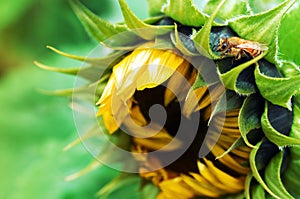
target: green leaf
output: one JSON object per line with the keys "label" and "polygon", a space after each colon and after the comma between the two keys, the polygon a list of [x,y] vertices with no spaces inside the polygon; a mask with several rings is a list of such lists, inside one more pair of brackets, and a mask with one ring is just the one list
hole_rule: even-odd
{"label": "green leaf", "polygon": [[269,48],[269,51],[266,57],[267,60],[275,64],[276,44],[276,39],[280,22],[282,17],[286,12],[293,4],[295,1],[288,0],[272,9],[262,13],[256,14],[249,16],[245,16],[238,18],[232,20],[228,23],[231,28],[241,37],[248,40],[252,40],[266,44]]}
{"label": "green leaf", "polygon": [[222,0],[210,17],[206,20],[204,26],[196,33],[192,36],[192,39],[195,43],[195,45],[200,54],[204,55],[205,56],[210,57],[213,59],[217,59],[220,57],[214,53],[213,52],[210,46],[210,35],[212,26],[215,18],[220,9],[226,1],[227,0]]}
{"label": "green leaf", "polygon": [[[293,158],[292,152],[291,154],[291,160],[289,161],[289,165],[283,175],[282,179],[283,183],[288,191],[296,198],[300,195],[300,189],[299,191],[300,183],[299,179],[300,173],[300,169],[299,171],[300,164],[300,160],[296,158]],[[298,151],[300,151],[300,147],[294,147],[295,150],[297,148]]]}
{"label": "green leaf", "polygon": [[68,53],[63,52],[53,47],[49,46],[46,47],[58,54],[65,57],[76,60],[89,63],[100,68],[103,67],[105,68],[110,65],[114,65],[119,62],[127,52],[128,51],[116,51],[112,52],[109,54],[99,58],[94,58],[81,56],[75,55]]}
{"label": "green leaf", "polygon": [[[300,188],[299,190],[300,184],[299,178],[300,176],[300,169],[299,171],[300,165],[300,146],[291,146],[293,147],[289,147],[290,155],[289,154],[288,166],[284,173],[283,174],[283,183],[286,187],[287,189],[295,198],[300,195]],[[300,97],[299,95],[294,97],[293,102],[293,122],[291,128],[290,137],[294,138],[299,140],[300,136]]]}
{"label": "green leaf", "polygon": [[[299,95],[294,97],[293,106],[293,122],[291,128],[290,137],[292,137],[296,139],[300,139],[300,121],[299,123],[300,119],[300,97]],[[300,156],[300,153],[299,154]]]}
{"label": "green leaf", "polygon": [[171,31],[171,30],[175,27],[170,25],[168,26],[160,26],[150,25],[143,22],[142,20],[138,19],[136,15],[131,11],[129,7],[126,3],[125,0],[119,0],[119,4],[120,4],[124,19],[126,24],[130,30],[140,37],[146,40],[153,40],[156,36],[163,35]]}
{"label": "green leaf", "polygon": [[255,178],[264,189],[271,195],[275,198],[280,199],[275,193],[273,193],[265,183],[260,174],[257,167],[256,162],[256,156],[260,146],[261,146],[262,142],[259,142],[252,150],[250,154],[250,158],[249,158],[251,170],[252,170],[252,173]]}
{"label": "green leaf", "polygon": [[251,182],[253,178],[253,177],[252,173],[249,173],[246,178],[245,183],[245,187],[244,194],[246,199],[251,199],[250,190],[251,186]]}
{"label": "green leaf", "polygon": [[140,198],[139,195],[138,190],[140,182],[141,184],[141,179],[139,175],[133,174],[129,174],[123,173],[118,177],[116,178],[101,189],[97,194],[101,199],[103,199],[124,198],[125,194],[127,198]]}
{"label": "green leaf", "polygon": [[[194,48],[194,46],[193,41],[186,36],[178,32],[177,28],[177,24],[175,24],[175,30],[174,34],[172,31],[171,36],[171,40],[174,45],[179,51],[185,55],[190,56],[196,56],[200,54],[197,52],[193,52],[189,49],[188,49],[186,45],[190,45],[191,47],[189,48]],[[185,40],[185,44],[183,41],[181,40]]]}
{"label": "green leaf", "polygon": [[268,52],[265,52],[260,55],[236,67],[235,67],[227,72],[226,72],[222,74],[220,70],[218,69],[219,74],[222,81],[226,88],[233,90],[241,94],[250,94],[254,92],[252,88],[251,90],[251,86],[249,89],[243,88],[245,89],[240,89],[242,88],[237,86],[241,83],[239,83],[238,79],[242,72],[253,64],[255,63],[263,57]]}
{"label": "green leaf", "polygon": [[300,31],[300,27],[299,26],[295,26],[300,20],[300,10],[299,3],[293,6],[289,11],[289,12],[285,14],[280,24],[280,26],[278,32],[278,51],[277,56],[279,60],[286,60],[294,63],[298,65],[298,69],[300,65],[300,57],[298,53],[297,52],[299,51],[300,41],[298,36]]}
{"label": "green leaf", "polygon": [[274,193],[279,197],[283,199],[293,199],[294,197],[290,195],[286,189],[285,188],[282,182],[281,177],[280,171],[283,159],[283,157],[284,151],[281,151],[275,155],[271,160],[267,166],[265,170],[265,179],[266,183],[270,189]]}
{"label": "green leaf", "polygon": [[263,199],[267,198],[265,196],[265,191],[263,187],[261,185],[257,184],[251,187],[251,194],[252,198],[256,198]]}
{"label": "green leaf", "polygon": [[162,15],[163,14],[162,11],[163,5],[167,3],[167,0],[147,0],[148,4],[149,15],[150,14],[152,16]]}
{"label": "green leaf", "polygon": [[[284,173],[283,178],[283,182],[287,188],[289,192],[293,194],[295,197],[300,195],[300,188],[299,190],[300,185],[300,181],[298,180],[300,175],[300,169],[299,171],[300,165],[300,147],[298,146],[293,146],[289,148],[290,150],[290,158],[288,166]],[[291,129],[290,137],[292,137],[296,139],[300,139],[300,121],[299,123],[300,117],[300,97],[299,95],[294,97],[294,104],[293,109],[294,115],[293,113],[294,118],[293,123]]]}
{"label": "green leaf", "polygon": [[[251,13],[250,12],[248,8],[248,3],[247,1],[233,0],[227,0],[222,7],[218,13],[216,17],[218,17],[224,21],[228,20],[235,17],[243,15],[247,15]],[[222,0],[217,0],[213,1],[208,1],[204,9],[204,12],[209,14],[213,13],[221,1]]]}
{"label": "green leaf", "polygon": [[151,17],[148,18],[144,19],[143,18],[143,22],[147,24],[151,24],[160,23],[161,21],[162,20],[166,17],[163,16],[155,16]]}
{"label": "green leaf", "polygon": [[256,94],[255,94],[248,96],[245,100],[243,105],[240,111],[239,117],[238,119],[240,131],[243,138],[246,144],[251,147],[255,147],[249,141],[247,136],[250,132],[260,128],[261,127],[260,120],[261,116],[263,112],[264,102],[260,96]]}
{"label": "green leaf", "polygon": [[[98,80],[103,78],[99,75],[103,75],[103,69],[97,68],[98,67],[89,66],[73,68],[61,68],[49,66],[43,64],[36,61],[35,60],[34,64],[39,67],[45,70],[62,73],[76,76],[77,75],[80,77],[84,78],[93,82]],[[107,76],[106,78],[108,78]]]}
{"label": "green leaf", "polygon": [[151,48],[162,50],[175,50],[174,45],[172,43],[171,39],[166,35],[162,36],[159,36],[155,38],[155,42],[153,46]]}
{"label": "green leaf", "polygon": [[[129,32],[128,31],[127,27],[123,25],[118,25],[112,24],[100,18],[93,13],[89,10],[77,0],[69,0],[70,4],[76,14],[85,28],[86,30],[96,41],[106,43],[110,45],[110,46],[119,45],[123,45],[127,44],[136,40],[135,36]],[[117,37],[111,37],[118,34],[123,32],[126,32],[126,34],[121,34],[121,36]]]}
{"label": "green leaf", "polygon": [[139,199],[156,199],[157,196],[160,191],[160,189],[151,182],[149,183],[148,183],[142,187],[141,194],[141,198]]}
{"label": "green leaf", "polygon": [[300,76],[298,76],[287,78],[276,78],[267,76],[263,74],[258,66],[257,66],[255,70],[255,75],[256,83],[261,95],[266,99],[273,103],[277,105],[282,106],[291,110],[291,97],[300,92]]}
{"label": "green leaf", "polygon": [[249,95],[255,93],[257,90],[255,83],[254,73],[255,67],[255,65],[251,65],[251,66],[246,68],[246,69],[241,72],[237,79],[236,84],[236,92],[243,95]]}
{"label": "green leaf", "polygon": [[283,0],[271,0],[273,1],[267,0],[248,0],[249,4],[249,5],[251,9],[254,13],[258,13],[266,11],[271,9],[277,6],[281,3],[285,1]]}
{"label": "green leaf", "polygon": [[285,77],[290,77],[299,76],[300,74],[300,70],[299,66],[295,65],[293,62],[287,61],[281,61],[281,72],[284,76]]}
{"label": "green leaf", "polygon": [[[67,97],[80,98],[95,104],[98,99],[99,99],[100,95],[103,92],[105,85],[100,83],[102,82],[100,81],[105,81],[100,79],[96,82],[94,82],[90,84],[82,86],[83,87],[64,89],[51,91],[40,89],[37,90],[42,93],[47,95],[60,96]],[[105,79],[107,79],[107,77],[102,77]]]}
{"label": "green leaf", "polygon": [[288,136],[285,135],[279,132],[272,126],[270,122],[270,118],[268,118],[268,104],[266,101],[265,110],[261,118],[261,122],[262,128],[266,136],[270,141],[274,143],[278,146],[289,146],[298,145],[300,144],[300,140],[299,138],[295,138]]}
{"label": "green leaf", "polygon": [[163,13],[168,16],[184,25],[197,27],[201,26],[207,21],[209,17],[205,14],[198,10],[196,6],[194,5],[192,0],[169,0],[167,4],[163,7]]}

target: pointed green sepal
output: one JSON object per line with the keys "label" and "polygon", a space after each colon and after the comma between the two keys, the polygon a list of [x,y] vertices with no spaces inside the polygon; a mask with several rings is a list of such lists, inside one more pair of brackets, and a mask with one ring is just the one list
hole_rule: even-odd
{"label": "pointed green sepal", "polygon": [[156,36],[163,35],[171,31],[174,27],[173,25],[165,26],[159,26],[151,25],[147,24],[141,20],[131,11],[129,7],[126,3],[125,0],[119,0],[119,2],[123,15],[125,22],[129,29],[133,32],[138,36],[146,40],[153,40]]}
{"label": "pointed green sepal", "polygon": [[253,95],[248,96],[245,100],[240,112],[238,120],[240,131],[243,138],[246,144],[251,147],[255,147],[253,145],[248,139],[247,135],[251,132],[256,130],[260,128],[261,126],[260,122],[261,116],[263,112],[264,102],[262,98],[258,95],[257,94],[253,94]]}
{"label": "pointed green sepal", "polygon": [[250,191],[251,187],[251,184],[253,177],[252,173],[249,173],[246,178],[245,183],[245,187],[244,194],[246,199],[251,199]]}
{"label": "pointed green sepal", "polygon": [[[252,93],[254,93],[254,87],[253,89],[252,85],[249,85],[241,83],[240,84],[239,78],[243,71],[249,67],[253,64],[257,64],[256,62],[266,55],[267,52],[264,52],[258,56],[240,65],[235,67],[228,71],[224,73],[221,72],[219,68],[218,67],[218,71],[220,75],[221,80],[225,86],[227,88],[235,91],[240,94],[243,94],[248,95]],[[254,75],[252,74],[248,74],[248,76],[250,75]],[[251,71],[250,69],[249,73]],[[241,84],[242,84],[244,85],[242,86]],[[245,88],[248,87],[247,89]]]}
{"label": "pointed green sepal", "polygon": [[[290,154],[289,155],[289,163],[285,171],[284,171],[282,179],[284,184],[290,193],[292,193],[295,198],[300,195],[300,188],[299,190],[300,184],[299,178],[300,174],[300,147],[299,145],[297,146],[293,146],[289,147]],[[289,136],[296,139],[300,139],[300,95],[294,97],[293,102],[293,122],[291,127],[291,131]]]}
{"label": "pointed green sepal", "polygon": [[[132,174],[122,173],[122,174],[113,180],[101,189],[96,195],[102,199],[117,198],[124,198],[125,193],[127,197],[132,198],[139,198],[140,194],[138,192],[138,187],[141,181],[141,179],[138,175],[134,174]],[[132,190],[137,190],[133,192]]]}
{"label": "pointed green sepal", "polygon": [[163,5],[167,3],[167,0],[147,0],[148,5],[148,9],[150,16],[155,16],[164,14],[162,12]]}
{"label": "pointed green sepal", "polygon": [[281,72],[284,76],[285,77],[291,77],[300,76],[300,67],[293,63],[294,62],[286,61],[281,61]]}
{"label": "pointed green sepal", "polygon": [[278,32],[278,28],[281,21],[282,17],[287,11],[294,3],[295,1],[287,0],[281,4],[276,7],[265,12],[260,13],[249,16],[243,16],[232,20],[228,22],[229,26],[241,37],[245,39],[260,42],[267,45],[269,48],[269,52],[266,56],[267,60],[275,64],[276,44],[276,40]]}
{"label": "pointed green sepal", "polygon": [[276,194],[272,192],[266,184],[264,180],[262,178],[257,166],[257,162],[256,157],[258,151],[263,142],[261,141],[253,148],[250,154],[250,158],[249,159],[250,165],[252,172],[252,173],[255,178],[264,189],[265,190],[272,196],[277,199],[280,199]]}
{"label": "pointed green sepal", "polygon": [[257,184],[255,184],[255,185],[251,187],[251,197],[252,195],[251,199],[252,198],[267,199],[265,190],[264,189],[261,185]]}
{"label": "pointed green sepal", "polygon": [[[295,138],[300,139],[300,121],[299,123],[300,119],[300,95],[298,95],[294,97],[293,106],[293,120],[291,128],[290,137],[291,137]],[[300,156],[300,153],[299,154]]]}
{"label": "pointed green sepal", "polygon": [[205,14],[198,10],[196,6],[194,5],[192,0],[169,0],[167,4],[163,7],[163,13],[168,16],[184,25],[198,27],[203,25],[207,21],[209,17]]}
{"label": "pointed green sepal", "polygon": [[257,66],[255,70],[255,79],[256,83],[261,95],[272,103],[289,109],[290,110],[292,109],[291,104],[291,98],[298,93],[300,93],[300,76],[298,76],[287,78],[278,78],[270,77],[262,73],[261,69]]}
{"label": "pointed green sepal", "polygon": [[278,40],[277,57],[280,61],[283,60],[291,62],[299,66],[300,66],[300,61],[299,50],[300,42],[299,37],[300,27],[298,24],[300,20],[300,14],[299,16],[300,10],[299,1],[296,2],[288,11],[284,16],[281,21],[280,26],[278,32]]}
{"label": "pointed green sepal", "polygon": [[226,1],[227,0],[222,0],[216,8],[216,9],[212,14],[205,22],[204,26],[195,34],[192,37],[193,41],[197,44],[195,45],[200,54],[204,55],[205,56],[210,57],[213,59],[217,59],[221,57],[217,55],[212,51],[212,50],[210,46],[210,36],[212,25],[214,24],[214,20],[217,14],[223,5]]}
{"label": "pointed green sepal", "polygon": [[68,53],[63,52],[53,47],[49,46],[47,46],[47,48],[60,55],[71,59],[89,63],[90,64],[94,65],[95,67],[102,68],[104,67],[105,68],[108,66],[113,65],[117,63],[121,60],[122,56],[128,51],[115,51],[105,56],[98,58],[94,58],[81,56],[75,55]]}
{"label": "pointed green sepal", "polygon": [[102,77],[100,76],[103,72],[104,71],[96,67],[90,66],[81,67],[73,68],[61,68],[49,66],[43,64],[36,61],[35,60],[34,64],[39,67],[45,70],[61,73],[72,75],[76,76],[77,75],[80,77],[84,78],[93,82],[98,80]]}
{"label": "pointed green sepal", "polygon": [[[230,20],[230,19],[244,15],[249,15],[250,13],[248,6],[248,2],[247,1],[233,0],[227,0],[218,13],[216,17],[221,19],[224,21]],[[217,0],[213,1],[208,1],[204,8],[204,12],[207,13],[212,14],[221,1],[222,0]]]}
{"label": "pointed green sepal", "polygon": [[172,31],[171,36],[171,38],[172,42],[177,49],[185,55],[190,56],[196,56],[200,54],[197,52],[193,52],[191,49],[193,49],[195,51],[195,47],[194,46],[193,41],[186,36],[182,34],[179,33],[177,29],[177,24],[175,24],[175,30],[174,34]]}
{"label": "pointed green sepal", "polygon": [[280,198],[289,199],[293,199],[294,197],[289,194],[289,193],[284,186],[282,182],[281,173],[281,168],[283,161],[284,151],[281,151],[275,155],[271,160],[267,166],[265,170],[265,181],[267,185],[270,189],[275,194]]}
{"label": "pointed green sepal", "polygon": [[77,73],[78,73],[80,69],[79,67],[77,68],[61,68],[49,66],[41,63],[37,61],[34,61],[34,64],[40,68],[45,70],[61,73],[72,75],[77,75]]}
{"label": "pointed green sepal", "polygon": [[[300,145],[300,140],[299,138],[295,138],[285,135],[282,133],[276,130],[272,124],[271,124],[268,111],[269,111],[269,107],[270,105],[266,101],[265,109],[263,114],[261,118],[261,122],[262,128],[266,136],[270,141],[274,143],[278,146],[282,146],[280,147],[287,146]],[[280,120],[284,120],[287,118],[280,118],[280,115],[278,115]]]}
{"label": "pointed green sepal", "polygon": [[141,198],[139,199],[156,199],[158,194],[159,194],[160,190],[159,188],[152,183],[147,182],[149,183],[146,184],[142,186],[144,187],[141,188]]}
{"label": "pointed green sepal", "polygon": [[[103,91],[105,86],[106,85],[100,82],[103,80],[99,80],[99,81],[91,83],[92,84],[85,85],[81,87],[75,88],[64,89],[51,91],[42,89],[38,89],[38,91],[44,94],[49,95],[57,96],[70,97],[76,98],[79,97],[90,102],[94,104],[99,99],[100,95]],[[107,79],[107,76],[102,78],[106,79],[105,78]]]}
{"label": "pointed green sepal", "polygon": [[[115,46],[124,45],[132,42],[136,40],[134,34],[130,34],[130,33],[125,25],[118,25],[112,24],[102,19],[93,13],[77,0],[69,0],[70,4],[79,19],[85,28],[88,33],[97,41],[100,42],[107,43],[111,46]],[[123,32],[125,32],[128,34],[122,34],[121,36],[117,37],[111,37],[118,34]]]}

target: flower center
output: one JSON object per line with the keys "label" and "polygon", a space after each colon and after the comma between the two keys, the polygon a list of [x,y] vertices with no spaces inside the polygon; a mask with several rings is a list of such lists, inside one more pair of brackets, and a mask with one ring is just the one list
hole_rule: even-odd
{"label": "flower center", "polygon": [[[199,122],[199,125],[197,133],[192,143],[186,151],[177,159],[165,168],[181,173],[197,172],[198,170],[197,163],[199,150],[203,142],[207,129],[207,121],[200,121],[195,120],[195,122]],[[158,104],[163,106],[164,102],[164,94],[166,89],[162,86],[158,86],[151,89],[146,89],[142,91],[137,91],[134,96],[135,100],[137,101],[141,111],[147,121],[151,120],[150,119],[149,114],[149,110],[153,105]],[[176,100],[174,100],[166,106],[164,106],[167,114],[167,118],[164,127],[171,136],[176,136],[176,134],[180,125],[181,119],[188,120],[187,118],[183,116],[182,117],[180,103]],[[171,152],[165,151],[156,154],[156,158],[164,165],[165,157]],[[185,137],[179,137],[181,142],[185,142]],[[152,118],[153,122],[161,123],[160,121],[156,121],[155,122],[156,118]],[[193,114],[190,119],[188,119],[193,120]],[[185,133],[188,135],[189,131]]]}

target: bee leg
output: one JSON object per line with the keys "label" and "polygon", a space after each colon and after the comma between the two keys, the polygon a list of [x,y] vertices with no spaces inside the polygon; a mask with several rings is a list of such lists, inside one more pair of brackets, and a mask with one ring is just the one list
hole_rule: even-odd
{"label": "bee leg", "polygon": [[237,60],[241,59],[242,55],[242,52],[240,50],[239,54],[238,52],[234,59]]}

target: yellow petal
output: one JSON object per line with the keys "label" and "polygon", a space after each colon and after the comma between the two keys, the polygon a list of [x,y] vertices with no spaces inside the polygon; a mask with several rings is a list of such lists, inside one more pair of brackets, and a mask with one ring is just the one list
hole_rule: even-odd
{"label": "yellow petal", "polygon": [[217,186],[220,182],[208,169],[205,164],[204,164],[199,161],[197,163],[198,169],[201,175],[204,178],[213,185],[216,185]]}
{"label": "yellow petal", "polygon": [[238,117],[239,115],[240,109],[235,109],[237,110],[233,110],[226,112],[226,117]]}
{"label": "yellow petal", "polygon": [[135,50],[134,52],[123,60],[117,65],[113,68],[113,74],[116,84],[116,89],[115,91],[117,96],[124,102],[125,102],[130,98],[132,97],[136,89],[136,83],[137,79],[141,74],[143,72],[143,68],[145,68],[145,65],[151,54],[151,51],[149,51]]}
{"label": "yellow petal", "polygon": [[209,89],[209,94],[205,95],[203,98],[202,100],[201,98],[201,103],[199,105],[197,110],[200,110],[206,107],[212,103],[213,102],[215,102],[219,100],[221,96],[225,91],[224,86],[220,84],[219,84],[215,86],[214,87]]}
{"label": "yellow petal", "polygon": [[222,128],[222,133],[225,133],[231,135],[233,137],[239,137],[241,134],[239,129],[237,128],[233,128],[225,126]]}
{"label": "yellow petal", "polygon": [[[219,180],[219,178],[217,177],[215,172],[207,166],[199,161],[198,162],[198,166],[200,174],[212,185],[210,186],[217,188],[216,192],[220,193],[222,195],[228,193],[235,193],[239,191],[239,189],[232,188],[231,185],[230,185]],[[195,176],[195,179],[199,179],[199,177],[200,175],[195,174],[192,176]]]}
{"label": "yellow petal", "polygon": [[105,101],[110,98],[115,89],[115,84],[113,76],[111,76],[108,81],[105,87],[100,99],[99,100],[96,104],[96,105],[100,105],[101,104]]}
{"label": "yellow petal", "polygon": [[183,58],[174,53],[170,51],[153,50],[151,57],[148,62],[147,66],[137,81],[137,90],[143,90],[146,88],[152,88],[157,86],[161,84],[165,81],[170,78],[170,77],[176,70],[184,60]]}
{"label": "yellow petal", "polygon": [[212,123],[218,126],[221,126],[233,128],[237,128],[239,127],[238,122],[238,117],[225,117],[225,123],[224,120],[223,115],[219,116],[217,115],[211,120],[211,124]]}
{"label": "yellow petal", "polygon": [[188,176],[184,175],[180,176],[182,177],[183,181],[193,189],[193,191],[195,191],[198,196],[202,196],[213,197],[215,198],[220,196],[220,195],[225,193],[226,192],[217,189],[209,183],[201,183],[198,181]]}
{"label": "yellow petal", "polygon": [[130,115],[131,117],[137,125],[141,126],[145,126],[147,123],[146,119],[145,118],[142,113],[141,114],[140,107],[138,106],[134,106],[131,110]]}
{"label": "yellow petal", "polygon": [[[177,97],[179,102],[185,99],[186,95],[189,90],[195,79],[196,70],[192,70],[192,66],[191,68],[189,62],[185,61],[184,61],[177,69],[175,73],[171,76],[168,82],[164,96],[164,105],[166,106]],[[185,84],[188,80],[189,84]],[[175,93],[177,93],[177,96],[175,96]]]}
{"label": "yellow petal", "polygon": [[227,185],[231,189],[237,192],[243,190],[244,188],[244,182],[245,178],[241,177],[240,178],[236,178],[231,176],[225,172],[221,170],[214,166],[212,162],[204,158],[205,163],[207,164],[208,168],[218,179],[222,184]]}
{"label": "yellow petal", "polygon": [[190,90],[190,91],[187,95],[182,111],[185,116],[188,117],[195,111],[197,106],[198,106],[198,102],[201,101],[203,104],[202,99],[208,89],[206,88],[208,87],[202,87],[194,90]]}
{"label": "yellow petal", "polygon": [[109,133],[112,134],[116,131],[119,127],[115,120],[113,116],[110,112],[106,112],[102,114],[104,124]]}
{"label": "yellow petal", "polygon": [[[151,150],[160,150],[158,149],[165,150],[173,150],[181,146],[181,142],[178,140],[177,140],[171,136],[163,129],[162,130],[153,136],[148,138],[133,138],[134,142]],[[169,143],[173,142],[172,143],[172,144]],[[165,147],[164,148],[164,149],[161,148]]]}
{"label": "yellow petal", "polygon": [[159,185],[162,191],[166,198],[186,199],[188,199],[194,197],[194,193],[190,188],[189,186],[184,183],[181,177],[177,177],[172,179],[164,181]]}

